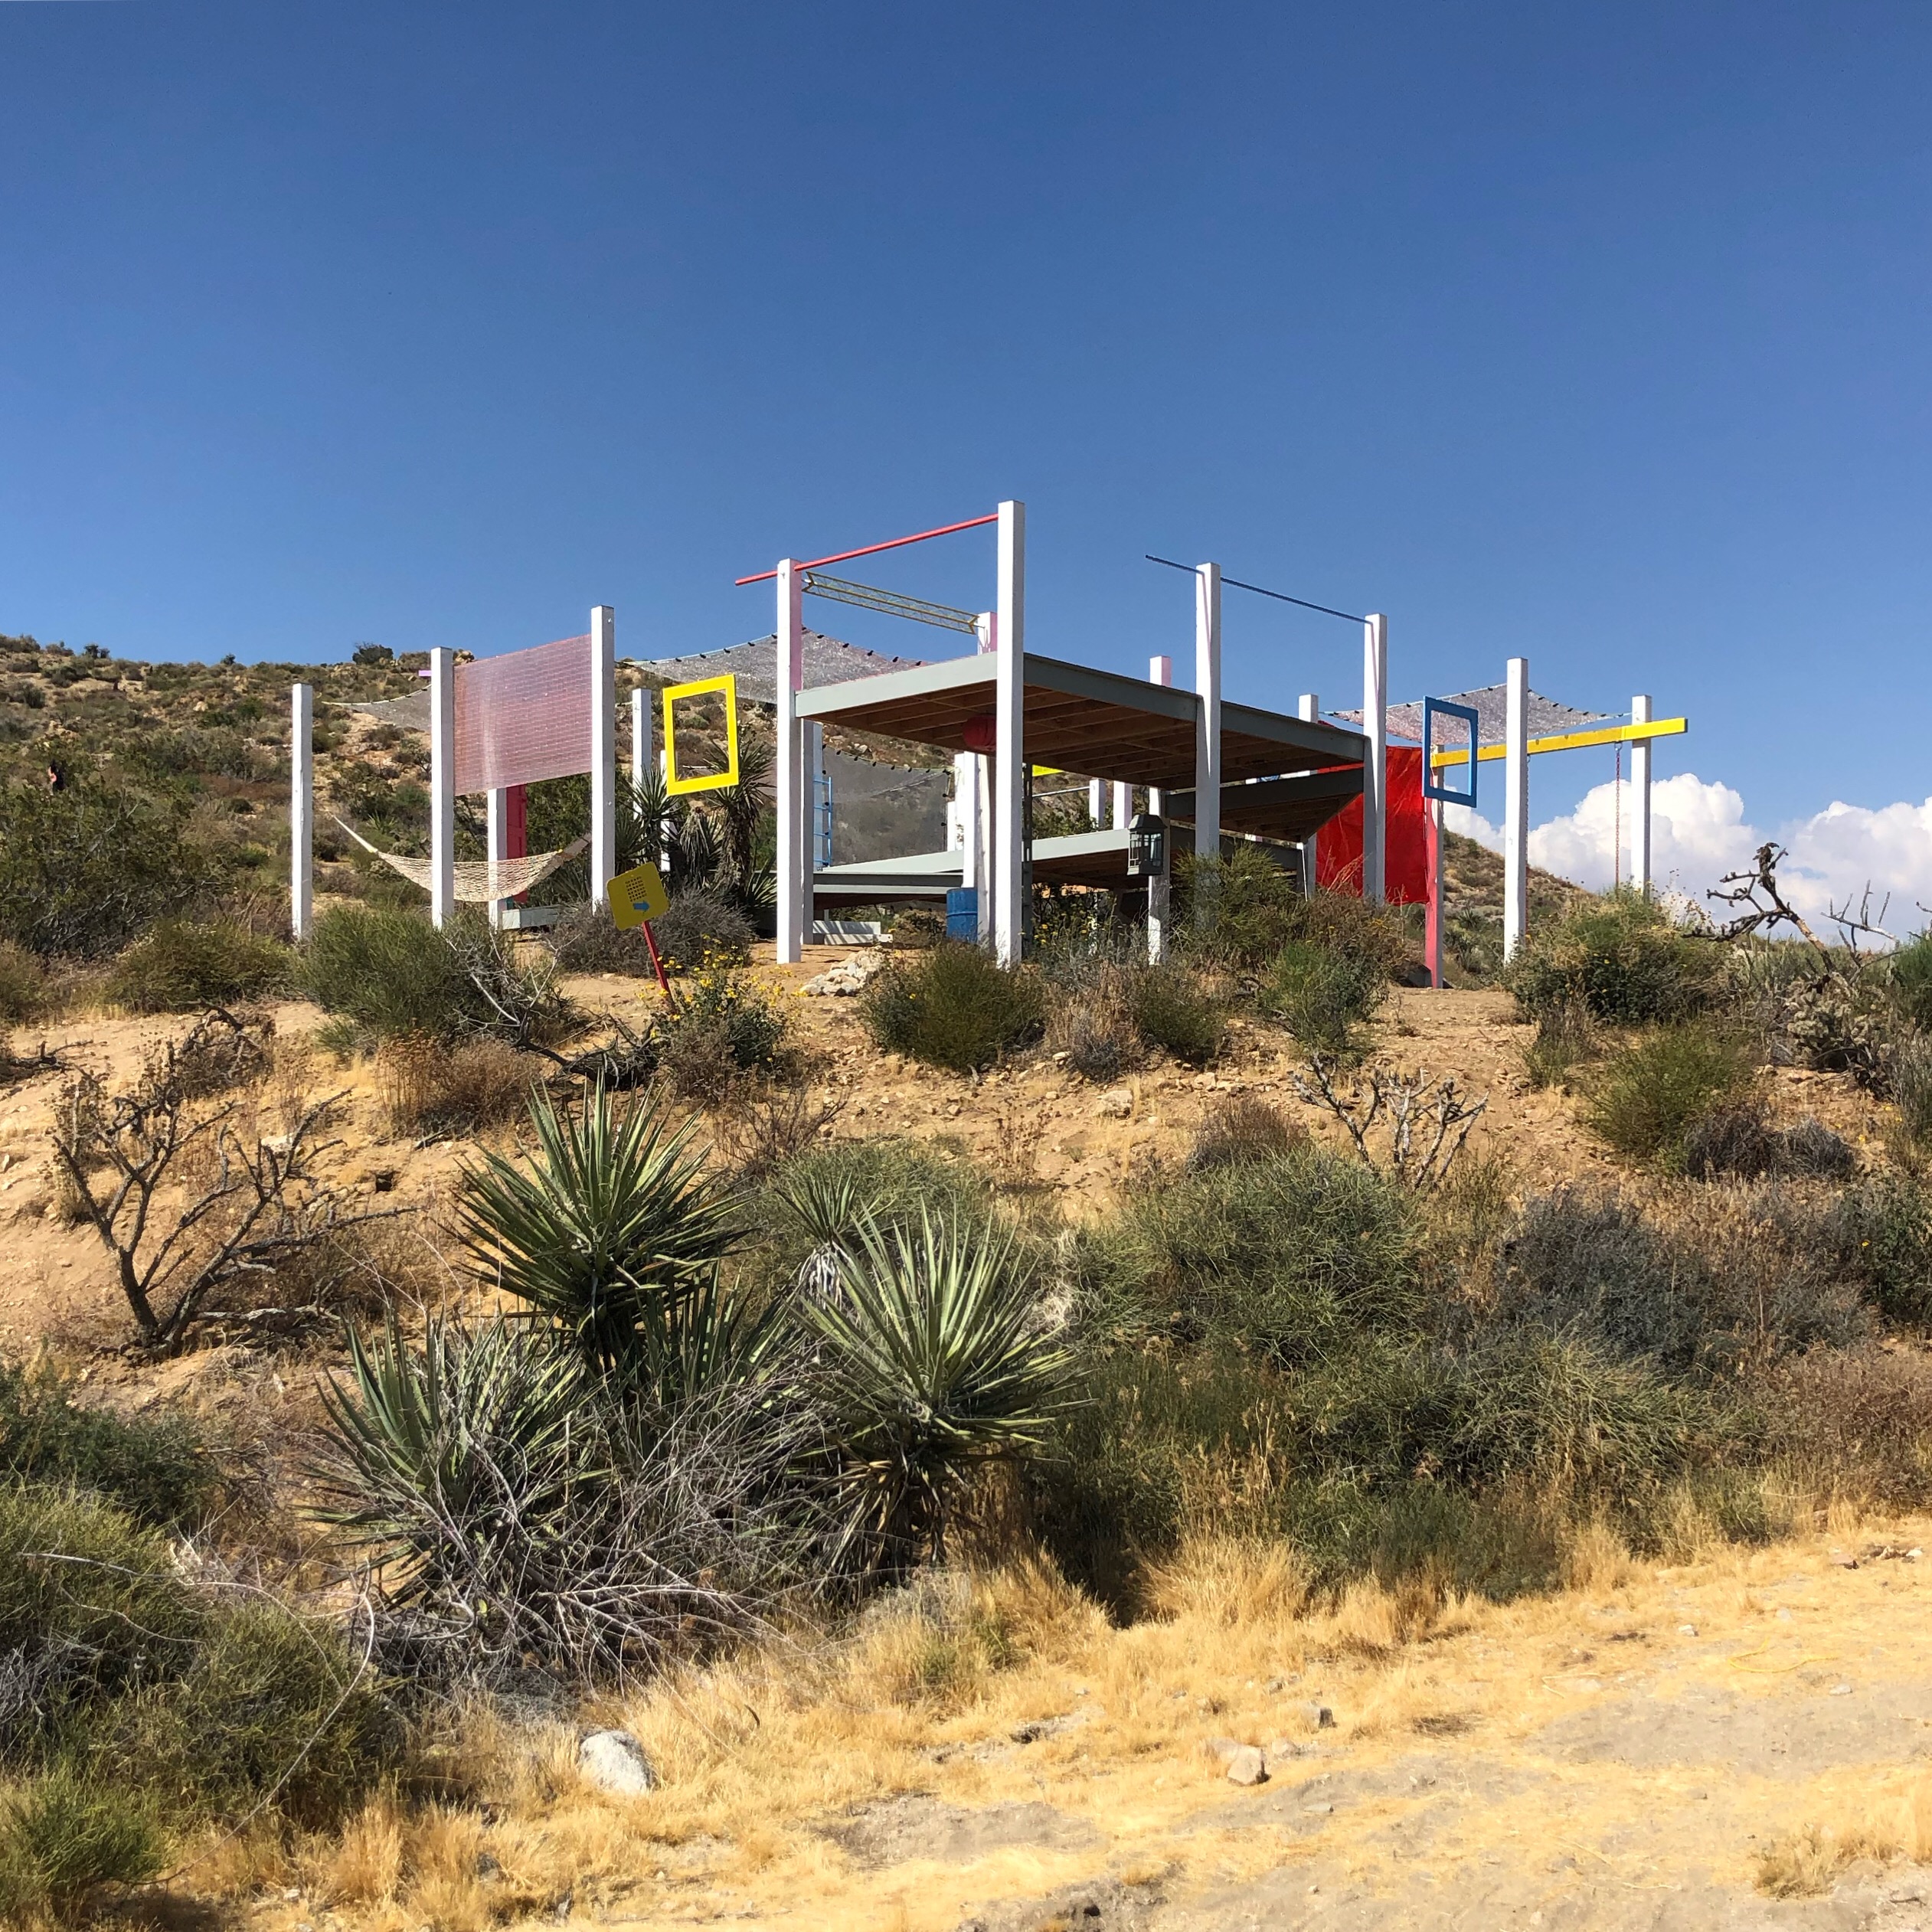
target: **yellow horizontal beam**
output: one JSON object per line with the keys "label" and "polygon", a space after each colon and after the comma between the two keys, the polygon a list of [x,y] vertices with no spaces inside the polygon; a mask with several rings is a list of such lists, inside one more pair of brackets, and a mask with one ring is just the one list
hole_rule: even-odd
{"label": "yellow horizontal beam", "polygon": [[[1525,750],[1531,755],[1651,739],[1687,731],[1688,718],[1680,718],[1579,731],[1529,740]],[[1430,762],[1434,770],[1467,763],[1469,754],[1466,750],[1434,752]],[[1478,756],[1479,762],[1498,761],[1506,757],[1506,746],[1496,744],[1479,747]]]}

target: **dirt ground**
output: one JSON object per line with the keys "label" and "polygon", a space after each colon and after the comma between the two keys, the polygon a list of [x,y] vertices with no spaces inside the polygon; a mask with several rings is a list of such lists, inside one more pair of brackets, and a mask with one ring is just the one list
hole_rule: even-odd
{"label": "dirt ground", "polygon": [[[538,1916],[649,1928],[731,1922],[913,1932],[1044,1932],[1047,1927],[1236,1932],[1253,1927],[1476,1928],[1932,1927],[1932,1525],[1845,1525],[1832,1538],[1662,1569],[1622,1561],[1557,1599],[1461,1607],[1420,1633],[1371,1639],[1303,1621],[1244,1624],[1222,1614],[1094,1634],[1074,1658],[999,1674],[984,1696],[950,1715],[891,1704],[832,1736],[780,1713],[695,1757],[659,1792],[626,1800],[579,1793],[627,1841],[663,1842],[655,1876],[583,1886]],[[1183,1153],[1203,1113],[1234,1090],[1267,1097],[1323,1136],[1342,1130],[1296,1095],[1287,1043],[1249,1026],[1213,1074],[1159,1066],[1099,1089],[1041,1060],[972,1080],[881,1058],[864,1038],[854,1000],[804,995],[803,984],[846,954],[817,948],[800,968],[757,969],[782,997],[839,1136],[904,1134],[957,1145],[1015,1192],[1091,1214],[1158,1157]],[[60,1223],[47,1140],[64,1075],[49,1071],[0,1090],[0,1351],[24,1355],[44,1337],[82,1353],[119,1332],[111,1277],[92,1234]],[[1448,1073],[1489,1104],[1470,1145],[1503,1161],[1521,1188],[1614,1171],[1575,1123],[1570,1097],[1529,1088],[1521,1066],[1529,1034],[1499,992],[1396,992],[1381,1027],[1382,1064]],[[386,1138],[376,1071],[303,1049],[321,1015],[293,1002],[274,1012],[282,1052],[265,1105],[341,1092],[328,1167],[342,1182],[438,1216],[468,1149]],[[157,1040],[187,1023],[86,1015],[47,1033],[58,1058],[129,1079]],[[249,1380],[254,1401],[283,1387],[278,1364],[227,1348],[153,1375],[97,1352],[90,1369],[133,1404],[198,1375]],[[1877,1109],[1842,1078],[1784,1072],[1774,1077],[1780,1114],[1814,1113],[1858,1145],[1878,1139]],[[289,1932],[402,1924],[329,1904],[297,1883],[253,1921]],[[657,1000],[648,983],[597,976],[567,982],[580,1005],[628,1015]],[[1214,1735],[1270,1750],[1267,1781],[1240,1789],[1201,1748]],[[1759,1858],[1780,1845],[1828,1889],[1783,1900],[1759,1889]],[[629,1720],[643,1738],[682,1720],[645,1709]],[[1830,1849],[1855,1829],[1875,1855],[1835,1860]]]}

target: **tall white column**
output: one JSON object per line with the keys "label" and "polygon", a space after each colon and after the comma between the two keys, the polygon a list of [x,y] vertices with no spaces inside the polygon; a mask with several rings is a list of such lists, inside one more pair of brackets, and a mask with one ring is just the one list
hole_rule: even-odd
{"label": "tall white column", "polygon": [[[1319,888],[1318,835],[1311,834],[1301,842],[1302,888],[1305,896],[1312,897]],[[1321,716],[1318,695],[1304,692],[1299,698],[1299,717],[1305,721],[1318,722]]]}
{"label": "tall white column", "polygon": [[591,832],[590,898],[593,905],[607,903],[609,881],[616,873],[616,704],[615,672],[614,610],[601,605],[591,613],[591,766],[590,776]]}
{"label": "tall white column", "polygon": [[1505,738],[1504,951],[1505,960],[1515,954],[1526,931],[1528,906],[1527,842],[1528,829],[1528,679],[1527,659],[1510,658],[1507,665]]}
{"label": "tall white column", "polygon": [[806,761],[804,737],[796,701],[803,682],[803,573],[794,559],[781,560],[776,574],[775,680],[776,751],[776,789],[777,916],[775,957],[780,964],[801,959],[809,915],[805,889],[808,866],[803,796]]}
{"label": "tall white column", "polygon": [[[1196,567],[1195,690],[1200,700],[1196,716],[1194,850],[1198,858],[1216,858],[1219,855],[1221,768],[1221,575],[1219,564],[1205,562]],[[1195,911],[1197,924],[1205,924],[1212,916],[1211,894],[1206,879],[1197,880]]]}
{"label": "tall white column", "polygon": [[1113,829],[1125,831],[1130,823],[1133,813],[1132,796],[1133,789],[1131,784],[1117,780],[1112,783],[1111,824]]}
{"label": "tall white column", "polygon": [[973,752],[961,752],[954,757],[954,794],[953,814],[956,842],[961,852],[961,888],[976,890],[980,884],[979,792],[982,759]]}
{"label": "tall white column", "polygon": [[431,750],[430,911],[433,924],[440,929],[453,917],[455,907],[454,876],[455,800],[454,744],[455,727],[454,652],[439,646],[430,651],[430,738]]}
{"label": "tall white column", "polygon": [[[1632,800],[1630,876],[1633,889],[1647,897],[1652,889],[1652,742],[1646,739],[1633,741],[1631,747]],[[1638,695],[1632,701],[1632,721],[1644,724],[1652,721],[1652,700],[1649,695]]]}
{"label": "tall white column", "polygon": [[293,937],[299,942],[307,937],[312,927],[313,824],[313,690],[309,684],[298,683],[292,686],[290,835],[290,924]]}
{"label": "tall white column", "polygon": [[1387,822],[1387,718],[1388,688],[1387,622],[1383,614],[1370,614],[1365,621],[1363,727],[1369,739],[1369,751],[1364,773],[1362,895],[1365,901],[1380,903],[1385,898]]}
{"label": "tall white column", "polygon": [[652,714],[652,693],[642,685],[634,688],[630,694],[631,735],[630,781],[634,789],[641,790],[653,765],[654,740]]}
{"label": "tall white column", "polygon": [[992,809],[993,829],[994,943],[996,957],[1003,966],[1019,964],[1024,950],[1025,828],[1023,822],[1027,751],[1024,743],[1025,585],[1025,505],[1008,500],[998,507],[995,731]]}
{"label": "tall white column", "polygon": [[[988,754],[973,754],[976,767],[973,792],[973,816],[969,822],[969,838],[973,842],[978,944],[989,949],[993,943],[993,903],[992,764]],[[977,653],[987,655],[996,649],[997,612],[979,613],[976,623]]]}
{"label": "tall white column", "polygon": [[1096,777],[1090,780],[1088,788],[1088,809],[1090,823],[1095,829],[1101,829],[1104,822],[1103,812],[1106,790],[1104,781]]}
{"label": "tall white column", "polygon": [[[493,868],[501,864],[508,855],[507,829],[508,794],[506,788],[494,788],[486,793],[486,832],[488,857]],[[507,897],[492,900],[489,905],[489,917],[492,924],[501,927],[511,898]]]}
{"label": "tall white column", "polygon": [[[1165,961],[1171,928],[1170,897],[1172,834],[1170,829],[1163,842],[1169,862],[1160,874],[1148,881],[1147,943],[1149,963],[1158,965]],[[1171,687],[1172,682],[1172,659],[1163,654],[1149,659],[1149,682],[1162,687]],[[1149,788],[1147,805],[1150,816],[1163,816],[1165,796],[1161,788]]]}

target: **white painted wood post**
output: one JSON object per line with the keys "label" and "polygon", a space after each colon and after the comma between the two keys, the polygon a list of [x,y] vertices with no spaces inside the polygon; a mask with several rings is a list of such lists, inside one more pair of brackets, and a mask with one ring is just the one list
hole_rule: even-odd
{"label": "white painted wood post", "polygon": [[1388,661],[1386,617],[1379,613],[1368,615],[1365,622],[1363,727],[1370,743],[1364,774],[1362,894],[1365,901],[1380,904],[1385,898],[1387,824]]}
{"label": "white painted wood post", "polygon": [[1505,737],[1504,945],[1505,959],[1512,957],[1526,932],[1528,907],[1527,843],[1528,828],[1528,668],[1526,658],[1510,658],[1507,665]]}
{"label": "white painted wood post", "polygon": [[[976,892],[977,943],[983,948],[991,948],[993,939],[993,904],[992,768],[991,758],[984,753],[973,754],[976,767],[973,795],[973,816],[969,835],[974,845],[974,883]],[[976,626],[977,654],[987,655],[996,649],[997,613],[989,611],[979,613]]]}
{"label": "white painted wood post", "polygon": [[[1445,876],[1445,803],[1440,799],[1425,801],[1428,835],[1429,894],[1427,908],[1425,956],[1433,989],[1442,989],[1446,985],[1443,967],[1443,930]],[[1423,747],[1425,761],[1433,749],[1432,746]],[[1425,762],[1425,773],[1431,770]]]}
{"label": "white painted wood post", "polygon": [[454,652],[438,646],[430,651],[430,741],[431,750],[430,914],[433,924],[440,929],[452,918],[455,909],[454,882],[455,790],[454,756],[455,711]]}
{"label": "white painted wood post", "polygon": [[998,512],[995,731],[992,809],[993,827],[994,943],[996,958],[1002,966],[1017,966],[1023,957],[1025,911],[1025,827],[1023,822],[1027,757],[1024,739],[1025,592],[1025,505],[1018,501],[1002,502]]}
{"label": "white painted wood post", "polygon": [[[1630,875],[1633,887],[1640,895],[1649,897],[1652,888],[1652,741],[1645,738],[1631,743],[1632,806]],[[1652,721],[1652,700],[1649,695],[1638,695],[1632,701],[1633,723],[1646,724]]]}
{"label": "white painted wood post", "polygon": [[290,833],[290,924],[293,938],[299,942],[306,938],[312,930],[314,833],[313,724],[313,688],[308,684],[297,683],[292,687]]}
{"label": "white painted wood post", "polygon": [[[1304,896],[1312,898],[1318,890],[1319,881],[1317,834],[1311,834],[1301,842],[1302,885]],[[1318,695],[1304,692],[1299,697],[1298,716],[1304,721],[1319,722],[1321,714]]]}
{"label": "white painted wood post", "polygon": [[1104,822],[1103,816],[1106,789],[1104,781],[1097,778],[1090,779],[1088,788],[1088,812],[1092,828],[1100,829]]}
{"label": "white painted wood post", "polygon": [[[1170,828],[1165,835],[1162,845],[1168,863],[1161,873],[1148,881],[1147,943],[1149,963],[1158,965],[1165,962],[1171,929],[1171,871],[1173,834]],[[1149,682],[1165,688],[1172,684],[1172,664],[1171,656],[1159,654],[1149,659]],[[1151,816],[1162,817],[1165,798],[1161,788],[1149,788],[1146,808]]]}
{"label": "white painted wood post", "polygon": [[600,605],[591,613],[591,723],[590,901],[596,906],[607,904],[609,881],[616,873],[616,707],[615,669],[614,609]]}
{"label": "white painted wood post", "polygon": [[1123,832],[1128,829],[1133,816],[1132,796],[1133,789],[1131,784],[1117,780],[1112,783],[1112,828]]}
{"label": "white painted wood post", "polygon": [[777,916],[775,956],[779,963],[795,963],[801,959],[809,919],[806,891],[809,869],[803,790],[806,766],[804,737],[796,699],[803,682],[803,572],[795,559],[781,559],[776,572],[775,685],[776,749],[776,787]]}
{"label": "white painted wood post", "polygon": [[[508,858],[507,818],[508,793],[506,788],[494,788],[486,792],[486,825],[487,855],[493,869]],[[488,914],[491,924],[501,929],[511,899],[506,896],[489,901]]]}
{"label": "white painted wood post", "polygon": [[[1196,715],[1194,850],[1197,859],[1214,859],[1219,855],[1221,767],[1221,574],[1218,564],[1203,563],[1196,567],[1195,690],[1199,699]],[[1197,924],[1207,924],[1213,915],[1211,877],[1196,874],[1195,916]]]}
{"label": "white painted wood post", "polygon": [[651,701],[653,694],[641,684],[631,691],[631,744],[630,778],[633,789],[641,791],[652,767],[654,740]]}
{"label": "white painted wood post", "polygon": [[954,795],[950,808],[951,844],[961,852],[961,888],[976,890],[979,882],[979,842],[976,829],[980,758],[973,752],[960,752],[953,757]]}

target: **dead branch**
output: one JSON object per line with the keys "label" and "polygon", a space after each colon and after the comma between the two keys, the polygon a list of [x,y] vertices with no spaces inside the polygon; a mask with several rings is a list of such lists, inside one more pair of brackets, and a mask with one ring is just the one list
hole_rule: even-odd
{"label": "dead branch", "polygon": [[271,1275],[293,1255],[378,1214],[345,1214],[341,1195],[318,1182],[312,1163],[332,1145],[315,1139],[339,1093],[309,1106],[287,1134],[266,1138],[239,1131],[234,1098],[201,1113],[195,1109],[215,1052],[237,1051],[211,1024],[218,1017],[240,1031],[230,1016],[209,1015],[181,1043],[165,1044],[130,1091],[110,1095],[97,1074],[83,1071],[64,1090],[53,1139],[57,1165],[71,1191],[77,1217],[92,1227],[114,1260],[117,1281],[145,1347],[159,1351],[178,1348],[218,1289],[247,1277]]}
{"label": "dead branch", "polygon": [[[1371,1068],[1365,1081],[1358,1077],[1345,1095],[1337,1087],[1335,1062],[1319,1051],[1309,1058],[1310,1080],[1293,1075],[1296,1092],[1304,1101],[1324,1107],[1344,1125],[1360,1160],[1372,1169],[1384,1169],[1414,1192],[1440,1187],[1478,1118],[1487,1110],[1487,1094],[1471,1103],[1465,1099],[1453,1076],[1431,1078],[1424,1069],[1409,1074]],[[1386,1141],[1385,1158],[1378,1162],[1371,1142],[1379,1128]]]}
{"label": "dead branch", "polygon": [[[1716,938],[1734,941],[1758,931],[1768,934],[1783,924],[1793,927],[1827,963],[1834,966],[1829,948],[1791,904],[1777,879],[1777,868],[1789,855],[1785,848],[1772,842],[1758,847],[1750,869],[1725,874],[1706,897],[1737,909],[1735,917],[1717,930]],[[1845,933],[1845,941],[1855,952],[1860,935],[1892,940],[1881,923],[1889,908],[1889,894],[1881,902],[1876,919],[1871,914],[1872,887],[1866,884],[1857,914],[1852,914],[1849,894],[1843,906],[1830,907],[1828,917]]]}

